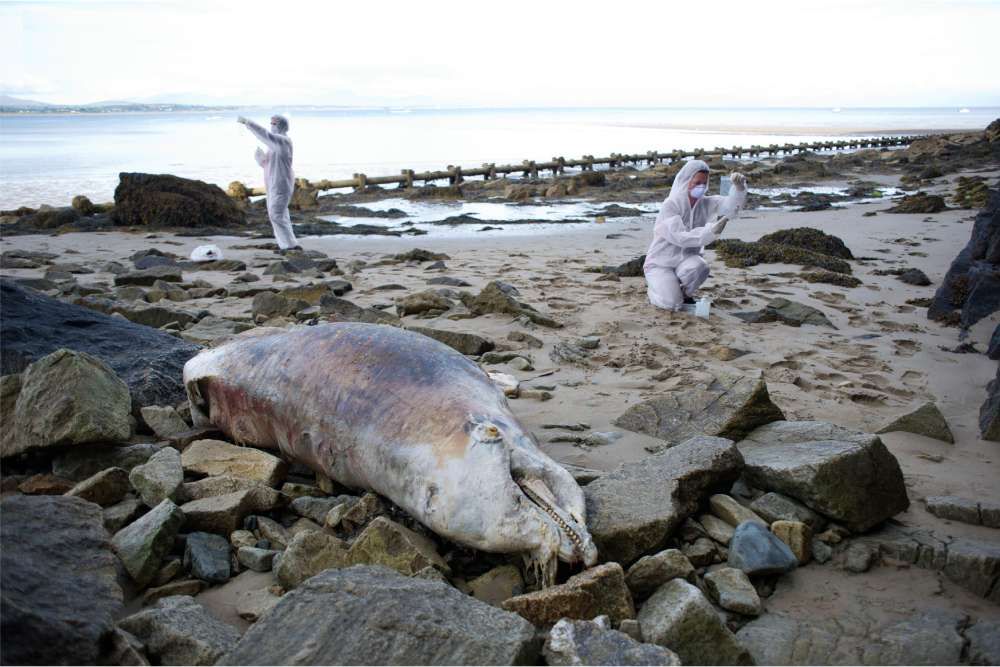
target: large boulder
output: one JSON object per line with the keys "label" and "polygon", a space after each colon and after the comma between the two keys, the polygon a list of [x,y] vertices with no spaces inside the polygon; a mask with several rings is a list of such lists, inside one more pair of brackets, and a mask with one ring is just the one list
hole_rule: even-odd
{"label": "large boulder", "polygon": [[0,542],[0,627],[0,661],[4,664],[96,664],[101,644],[109,638],[114,629],[114,618],[122,608],[122,591],[117,581],[115,564],[99,506],[78,498],[51,496],[10,496],[0,501]]}
{"label": "large boulder", "polygon": [[119,442],[127,439],[131,432],[131,402],[128,387],[106,364],[88,354],[60,349],[34,362],[23,375],[15,409],[14,422],[17,435],[0,454],[5,457],[31,450],[97,442]]}
{"label": "large boulder", "polygon": [[205,439],[192,442],[184,451],[180,458],[185,472],[201,475],[227,475],[255,480],[268,486],[275,486],[284,480],[287,470],[287,465],[282,459],[257,449],[237,446],[220,440]]}
{"label": "large boulder", "polygon": [[437,552],[436,547],[430,539],[411,530],[385,517],[376,517],[352,543],[348,557],[351,564],[383,565],[408,576],[412,576],[427,567],[433,567],[443,572],[449,572],[450,568]]}
{"label": "large boulder", "polygon": [[853,531],[862,532],[906,509],[909,503],[899,463],[876,435],[856,432],[828,423],[779,421],[758,428],[738,444],[746,464],[744,476],[752,486],[781,493],[796,499],[815,511],[844,524]]}
{"label": "large boulder", "polygon": [[171,227],[230,227],[245,225],[245,213],[218,186],[176,176],[124,172],[119,175],[120,181],[114,193],[115,206],[113,216],[118,223],[124,225]]}
{"label": "large boulder", "polygon": [[699,435],[705,435],[738,440],[759,426],[784,419],[783,413],[771,400],[763,376],[741,376],[718,378],[708,386],[693,388],[661,395],[634,405],[614,421],[619,427],[653,436],[673,445]]}
{"label": "large boulder", "polygon": [[534,664],[538,654],[534,628],[522,618],[464,595],[444,582],[405,577],[387,568],[358,566],[342,570],[329,570],[312,578],[284,596],[266,615],[256,622],[219,664],[414,664],[490,664],[497,665]]}
{"label": "large boulder", "polygon": [[955,323],[966,329],[1000,309],[1000,190],[991,190],[988,204],[976,217],[969,242],[953,261],[927,312],[929,319]]}
{"label": "large boulder", "polygon": [[678,654],[683,664],[704,665],[753,665],[750,655],[724,623],[710,602],[698,588],[681,579],[673,579],[661,587],[644,605],[638,617],[644,639],[649,642],[668,647]]}
{"label": "large boulder", "polygon": [[763,236],[757,241],[761,243],[769,243],[796,247],[829,256],[848,260],[853,259],[853,254],[840,238],[826,233],[814,228],[803,227],[797,228],[783,229]]}
{"label": "large boulder", "polygon": [[584,487],[588,526],[603,560],[628,564],[644,554],[661,546],[677,526],[686,518],[697,511],[705,497],[735,481],[743,469],[743,458],[732,440],[700,435],[664,452],[636,462],[624,464],[615,470],[602,476]]}
{"label": "large boulder", "polygon": [[215,618],[208,610],[189,596],[179,595],[164,598],[158,601],[155,607],[143,610],[120,621],[119,627],[137,637],[144,645],[154,664],[171,665],[214,665],[228,651],[234,647],[239,639],[239,632],[232,626]]}
{"label": "large boulder", "polygon": [[934,402],[927,402],[915,410],[899,417],[877,431],[878,434],[899,431],[912,433],[954,444],[954,437],[946,420]]}
{"label": "large boulder", "polygon": [[7,279],[0,279],[0,336],[4,342],[0,354],[0,373],[5,375],[22,371],[32,362],[60,348],[64,348],[87,353],[103,361],[128,385],[134,412],[146,405],[174,405],[187,398],[182,383],[183,364],[201,349],[163,332],[78,306],[71,305],[19,286]]}

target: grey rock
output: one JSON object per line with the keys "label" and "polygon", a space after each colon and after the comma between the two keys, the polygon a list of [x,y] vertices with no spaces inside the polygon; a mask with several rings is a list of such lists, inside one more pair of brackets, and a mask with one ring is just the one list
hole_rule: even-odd
{"label": "grey rock", "polygon": [[174,540],[184,519],[184,515],[176,505],[169,500],[164,500],[149,512],[134,522],[118,531],[111,540],[112,547],[134,581],[141,586],[148,584],[156,574],[166,553],[172,548]]}
{"label": "grey rock", "polygon": [[813,307],[783,298],[772,299],[763,309],[756,311],[731,313],[736,317],[742,319],[748,323],[779,322],[795,327],[799,327],[805,324],[835,328],[823,312]]}
{"label": "grey rock", "polygon": [[159,280],[167,282],[178,283],[182,282],[183,278],[181,269],[176,266],[160,265],[116,275],[114,279],[115,286],[131,285],[146,286],[151,286]]}
{"label": "grey rock", "polygon": [[183,472],[180,453],[171,447],[165,447],[149,458],[147,462],[137,466],[129,473],[128,478],[147,506],[154,507],[165,499],[176,501],[178,497],[178,492],[183,482]]}
{"label": "grey rock", "polygon": [[313,531],[306,531],[296,535],[281,556],[280,560],[276,559],[273,564],[275,574],[280,584],[287,589],[295,588],[304,581],[325,570],[333,568],[343,568],[349,565],[347,544],[329,534]]}
{"label": "grey rock", "polygon": [[278,551],[247,546],[241,546],[237,552],[237,557],[240,563],[249,569],[259,572],[267,572],[271,570],[274,558]]}
{"label": "grey rock", "polygon": [[971,665],[1000,665],[1000,622],[980,620],[965,631],[965,636],[969,641],[968,659]]}
{"label": "grey rock", "polygon": [[125,497],[129,490],[129,475],[122,468],[110,468],[96,474],[89,478],[80,482],[68,491],[64,495],[78,497],[104,507],[110,506],[118,503]]}
{"label": "grey rock", "polygon": [[130,413],[131,401],[128,386],[103,362],[88,354],[62,348],[32,363],[23,375],[15,409],[14,424],[18,435],[0,455],[5,457],[31,450],[96,442],[115,442],[127,439],[131,431]]}
{"label": "grey rock", "polygon": [[708,537],[697,538],[693,544],[684,544],[682,548],[682,552],[694,566],[698,568],[705,567],[715,562],[719,554],[717,544]]}
{"label": "grey rock", "polygon": [[214,665],[228,651],[236,645],[240,637],[236,629],[212,616],[204,607],[188,596],[171,596],[159,600],[155,606],[121,620],[118,626],[134,635],[145,644],[148,655],[156,664],[171,665]]}
{"label": "grey rock", "polygon": [[549,357],[554,363],[559,364],[567,363],[571,364],[586,365],[589,359],[589,353],[586,349],[574,344],[561,341],[555,343],[549,353]]}
{"label": "grey rock", "polygon": [[637,596],[643,597],[651,593],[671,579],[678,578],[693,580],[695,573],[694,566],[680,550],[674,549],[669,549],[650,556],[645,556],[634,563],[628,570],[626,574],[626,583],[631,591]]}
{"label": "grey rock", "polygon": [[826,523],[822,516],[791,498],[775,492],[768,492],[750,503],[750,508],[769,523],[781,520],[788,521],[796,521],[806,524],[816,533],[821,532]]}
{"label": "grey rock", "polygon": [[144,443],[132,445],[107,445],[101,444],[77,446],[53,459],[53,475],[75,481],[81,481],[105,469],[115,467],[130,471],[135,467],[144,463],[163,447],[161,445]]}
{"label": "grey rock", "polygon": [[725,567],[706,574],[704,580],[709,595],[724,609],[748,616],[759,616],[762,610],[762,606],[759,595],[747,576],[742,570],[729,567]]}
{"label": "grey rock", "polygon": [[129,495],[120,502],[103,510],[103,521],[105,529],[112,535],[142,515],[145,511],[146,507],[142,501],[133,496]]}
{"label": "grey rock", "polygon": [[728,563],[730,567],[737,568],[750,575],[779,574],[793,570],[798,564],[798,560],[787,545],[770,532],[767,528],[753,522],[744,522],[737,527],[729,546]]}
{"label": "grey rock", "polygon": [[712,514],[701,515],[698,520],[711,538],[720,544],[724,545],[728,545],[733,535],[735,528],[733,525]]}
{"label": "grey rock", "polygon": [[102,665],[142,666],[151,665],[144,654],[144,645],[134,635],[116,627],[110,638],[109,646],[103,651],[98,663]]}
{"label": "grey rock", "polygon": [[996,377],[987,384],[987,397],[980,408],[979,419],[980,436],[985,440],[1000,441],[1000,366],[998,366]]}
{"label": "grey rock", "polygon": [[538,654],[534,628],[522,619],[463,594],[444,583],[405,577],[386,568],[358,566],[343,570],[327,570],[288,593],[246,632],[235,648],[221,660],[220,664],[492,664],[500,665],[533,664]]}
{"label": "grey rock", "polygon": [[279,504],[280,494],[275,490],[259,485],[250,488],[221,495],[207,497],[185,503],[181,508],[185,516],[187,529],[214,533],[218,535],[227,536],[242,526],[244,518],[251,514],[273,510]]}
{"label": "grey rock", "polygon": [[723,520],[734,527],[746,521],[752,521],[766,526],[768,524],[754,512],[740,504],[730,496],[723,494],[715,494],[709,497],[710,510],[717,517]]}
{"label": "grey rock", "polygon": [[540,627],[553,624],[562,618],[587,620],[600,615],[607,615],[614,624],[624,619],[636,617],[634,603],[625,582],[624,573],[619,563],[604,563],[571,577],[564,583],[510,598],[502,603],[502,608],[517,613],[534,625]]}
{"label": "grey rock", "polygon": [[649,642],[668,647],[679,656],[683,664],[746,665],[753,664],[749,653],[726,626],[711,604],[696,587],[680,579],[674,579],[665,584],[645,603],[638,616],[644,639]]}
{"label": "grey rock", "polygon": [[0,645],[0,661],[4,664],[96,664],[101,643],[109,639],[114,627],[114,618],[122,608],[122,591],[117,582],[115,560],[110,548],[99,507],[82,499],[56,496],[9,496],[0,500],[0,543],[0,629],[4,638]]}
{"label": "grey rock", "polygon": [[954,437],[946,420],[934,402],[928,402],[914,411],[897,418],[877,431],[878,434],[901,431],[917,434],[954,444]]}
{"label": "grey rock", "polygon": [[310,519],[322,525],[328,512],[334,507],[343,502],[339,497],[327,498],[321,498],[305,496],[296,498],[290,504],[291,509],[300,516]]}
{"label": "grey rock", "polygon": [[172,406],[146,406],[139,409],[143,420],[160,440],[167,440],[179,433],[187,432],[191,427],[184,421]]}
{"label": "grey rock", "polygon": [[491,340],[476,334],[441,330],[423,327],[407,326],[408,330],[430,337],[466,355],[481,355],[494,349],[496,344]]}
{"label": "grey rock", "polygon": [[749,483],[757,487],[777,491],[795,498],[825,516],[844,523],[853,531],[862,532],[906,509],[909,504],[899,464],[876,435],[856,432],[823,422],[799,422],[779,421],[757,428],[738,444],[746,463],[744,474]]}
{"label": "grey rock", "polygon": [[230,565],[230,552],[228,540],[218,535],[201,532],[193,532],[188,535],[185,542],[184,567],[196,578],[211,583],[224,583],[229,580],[231,574]]}
{"label": "grey rock", "polygon": [[190,327],[181,332],[181,337],[185,340],[201,345],[208,345],[214,341],[225,336],[230,336],[241,333],[253,328],[251,324],[244,322],[239,322],[220,317],[206,316]]}
{"label": "grey rock", "polygon": [[977,525],[982,524],[979,503],[973,500],[952,496],[932,496],[925,499],[925,503],[929,512],[941,518]]}
{"label": "grey rock", "polygon": [[833,552],[832,547],[817,538],[813,538],[811,542],[811,551],[814,560],[821,564],[828,562],[832,558]]}
{"label": "grey rock", "polygon": [[609,628],[606,617],[599,617],[596,621],[561,619],[549,632],[543,651],[548,665],[681,665],[679,657],[667,648],[638,642],[626,634]]}
{"label": "grey rock", "polygon": [[589,528],[603,559],[628,564],[647,552],[660,546],[682,521],[695,512],[704,498],[715,489],[732,483],[740,474],[744,462],[736,447],[730,440],[710,437],[695,437],[665,452],[636,462],[625,464],[593,481],[584,488]]}
{"label": "grey rock", "polygon": [[399,326],[401,322],[397,316],[371,308],[363,308],[348,300],[331,295],[325,295],[320,302],[320,310],[324,317],[330,321],[343,322],[359,322]]}
{"label": "grey rock", "polygon": [[751,376],[719,377],[708,386],[665,394],[634,405],[614,421],[614,425],[633,431],[647,434],[665,441],[668,445],[678,443],[695,436],[704,435],[740,440],[755,428],[784,418],[783,413],[771,401],[762,374]]}

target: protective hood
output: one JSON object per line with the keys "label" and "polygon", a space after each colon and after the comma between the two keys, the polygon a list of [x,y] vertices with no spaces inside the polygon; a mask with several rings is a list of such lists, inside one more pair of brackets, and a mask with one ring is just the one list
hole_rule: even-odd
{"label": "protective hood", "polygon": [[701,160],[689,160],[681,169],[678,173],[675,178],[668,197],[668,202],[673,202],[682,218],[686,220],[691,207],[688,195],[690,182],[694,178],[696,174],[702,171],[709,172],[708,164]]}
{"label": "protective hood", "polygon": [[280,115],[276,115],[272,117],[278,120],[271,123],[271,131],[277,134],[286,135],[289,128],[289,123],[286,117]]}

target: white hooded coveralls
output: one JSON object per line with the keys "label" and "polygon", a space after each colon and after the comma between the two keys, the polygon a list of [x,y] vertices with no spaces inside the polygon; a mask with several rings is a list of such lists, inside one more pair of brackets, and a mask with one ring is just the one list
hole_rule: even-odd
{"label": "white hooded coveralls", "polygon": [[292,167],[293,147],[290,139],[286,134],[269,131],[251,120],[246,122],[247,127],[268,149],[266,153],[259,150],[255,153],[255,159],[264,169],[267,208],[269,217],[279,248],[286,249],[298,246],[289,215],[288,207],[294,188],[294,175]]}
{"label": "white hooded coveralls", "polygon": [[705,195],[692,207],[688,196],[690,182],[699,171],[709,171],[708,165],[702,160],[691,160],[684,165],[676,176],[668,196],[662,204],[654,226],[652,241],[648,249],[644,265],[648,297],[651,304],[660,308],[678,310],[683,303],[684,296],[692,297],[711,272],[703,257],[703,247],[718,238],[711,228],[717,215],[733,216],[745,203],[747,190],[732,188],[728,196]]}

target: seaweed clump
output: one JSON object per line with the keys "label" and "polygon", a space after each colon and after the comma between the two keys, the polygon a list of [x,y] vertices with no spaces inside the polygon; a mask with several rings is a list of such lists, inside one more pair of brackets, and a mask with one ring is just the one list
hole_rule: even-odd
{"label": "seaweed clump", "polygon": [[985,181],[982,177],[959,177],[957,183],[955,193],[952,198],[953,202],[962,208],[970,209],[975,208],[985,208],[989,198],[989,188]]}
{"label": "seaweed clump", "polygon": [[759,238],[759,243],[771,243],[799,247],[817,253],[843,259],[853,259],[853,254],[840,238],[823,232],[817,229],[804,227],[776,231]]}
{"label": "seaweed clump", "polygon": [[922,192],[918,192],[915,194],[906,196],[895,206],[886,211],[890,213],[936,213],[948,209],[944,200],[941,196],[932,195]]}
{"label": "seaweed clump", "polygon": [[830,284],[848,288],[856,287],[862,284],[861,280],[853,276],[827,271],[814,271],[800,274],[800,277],[804,280],[811,283],[819,283]]}
{"label": "seaweed clump", "polygon": [[747,242],[737,239],[718,240],[708,247],[714,249],[728,267],[741,268],[753,266],[758,264],[781,263],[820,268],[829,271],[842,274],[852,274],[851,266],[845,260],[794,246],[768,242]]}

